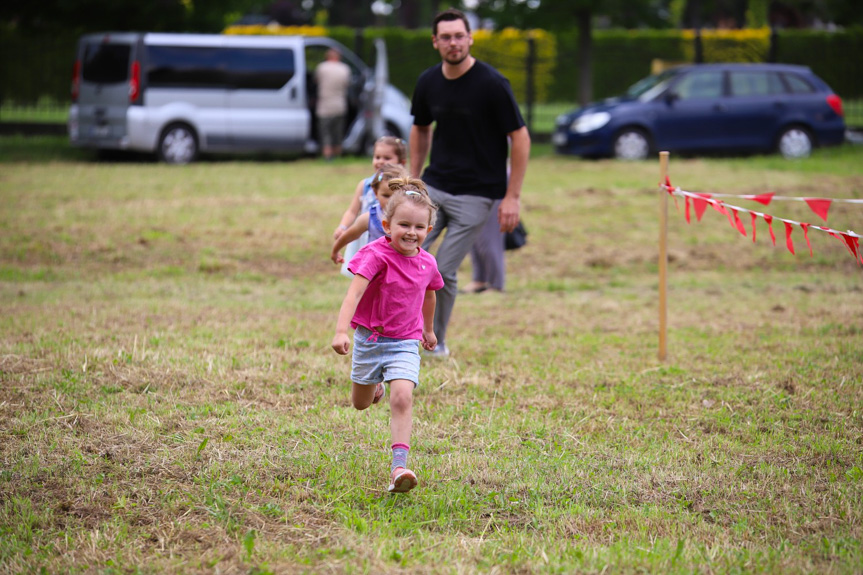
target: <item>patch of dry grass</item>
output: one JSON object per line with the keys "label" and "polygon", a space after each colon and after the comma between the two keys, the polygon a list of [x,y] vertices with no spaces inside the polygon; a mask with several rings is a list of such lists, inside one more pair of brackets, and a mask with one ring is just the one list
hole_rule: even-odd
{"label": "patch of dry grass", "polygon": [[[532,161],[524,197],[524,218],[530,232],[528,247],[508,255],[508,292],[459,297],[450,332],[451,361],[426,361],[416,400],[412,461],[422,485],[406,497],[387,496],[389,414],[385,406],[357,413],[348,404],[349,361],[328,349],[336,314],[347,284],[328,259],[328,237],[367,161],[209,162],[178,169],[154,164],[6,163],[0,175],[0,299],[0,571],[7,572],[397,572],[693,572],[854,573],[860,569],[863,502],[863,306],[860,268],[834,238],[810,232],[814,258],[799,235],[797,257],[769,244],[765,228],[754,245],[713,212],[691,226],[672,208],[670,227],[669,361],[657,361],[656,163],[587,162],[547,156]],[[691,191],[863,197],[858,151],[843,148],[796,165],[770,159],[671,159],[672,181]],[[831,210],[830,226],[861,231],[859,208],[836,204]],[[779,217],[813,221],[803,205],[776,203],[769,210]]]}

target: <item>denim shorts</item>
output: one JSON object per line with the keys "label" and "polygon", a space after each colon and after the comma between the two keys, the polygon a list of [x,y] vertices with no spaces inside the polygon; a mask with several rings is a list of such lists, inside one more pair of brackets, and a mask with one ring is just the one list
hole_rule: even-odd
{"label": "denim shorts", "polygon": [[413,381],[415,389],[419,384],[420,357],[419,352],[419,341],[412,339],[407,340],[390,338],[381,336],[371,337],[374,332],[362,326],[358,326],[354,334],[354,341],[351,378],[353,382],[362,385],[375,385],[383,381],[388,382],[398,379]]}

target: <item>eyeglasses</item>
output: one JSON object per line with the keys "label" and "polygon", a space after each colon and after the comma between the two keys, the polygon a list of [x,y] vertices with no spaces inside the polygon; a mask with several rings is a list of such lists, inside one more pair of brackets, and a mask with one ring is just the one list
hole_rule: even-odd
{"label": "eyeglasses", "polygon": [[454,35],[446,34],[439,35],[436,37],[438,41],[443,43],[448,44],[452,42],[459,43],[466,41],[470,36],[466,34],[459,33]]}

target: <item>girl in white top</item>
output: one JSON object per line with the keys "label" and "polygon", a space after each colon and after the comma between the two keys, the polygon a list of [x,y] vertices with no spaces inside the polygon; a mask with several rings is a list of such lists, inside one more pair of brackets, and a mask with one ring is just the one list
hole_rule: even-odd
{"label": "girl in white top", "polygon": [[360,214],[349,228],[335,240],[331,252],[331,258],[334,263],[345,263],[346,259],[339,254],[343,248],[355,240],[359,239],[364,233],[368,233],[368,242],[374,241],[385,234],[382,224],[382,219],[385,212],[389,198],[394,194],[394,190],[390,189],[388,185],[389,181],[396,178],[407,178],[408,174],[404,166],[386,164],[373,176],[372,187],[377,201],[365,212]]}
{"label": "girl in white top", "polygon": [[[344,213],[338,225],[333,233],[333,240],[338,239],[356,219],[358,215],[367,211],[375,199],[371,186],[374,175],[358,181],[353,196],[348,208]],[[374,146],[372,161],[373,170],[377,173],[385,164],[401,166],[406,166],[407,160],[407,150],[405,140],[387,135],[378,139]]]}

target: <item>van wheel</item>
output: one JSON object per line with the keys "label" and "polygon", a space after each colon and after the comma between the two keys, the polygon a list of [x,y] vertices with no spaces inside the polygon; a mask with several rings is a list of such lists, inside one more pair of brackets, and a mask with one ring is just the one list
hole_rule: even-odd
{"label": "van wheel", "polygon": [[779,152],[786,158],[792,159],[808,157],[812,151],[813,145],[812,139],[808,132],[805,128],[798,126],[793,126],[784,130],[779,137],[777,147]]}
{"label": "van wheel", "polygon": [[635,128],[625,128],[616,137],[613,144],[613,152],[615,158],[623,160],[642,160],[648,157],[650,149],[650,142],[646,133],[639,129]]}
{"label": "van wheel", "polygon": [[198,153],[198,142],[197,137],[193,129],[185,124],[177,123],[170,125],[163,130],[159,143],[158,153],[160,160],[170,164],[186,164],[196,160]]}

